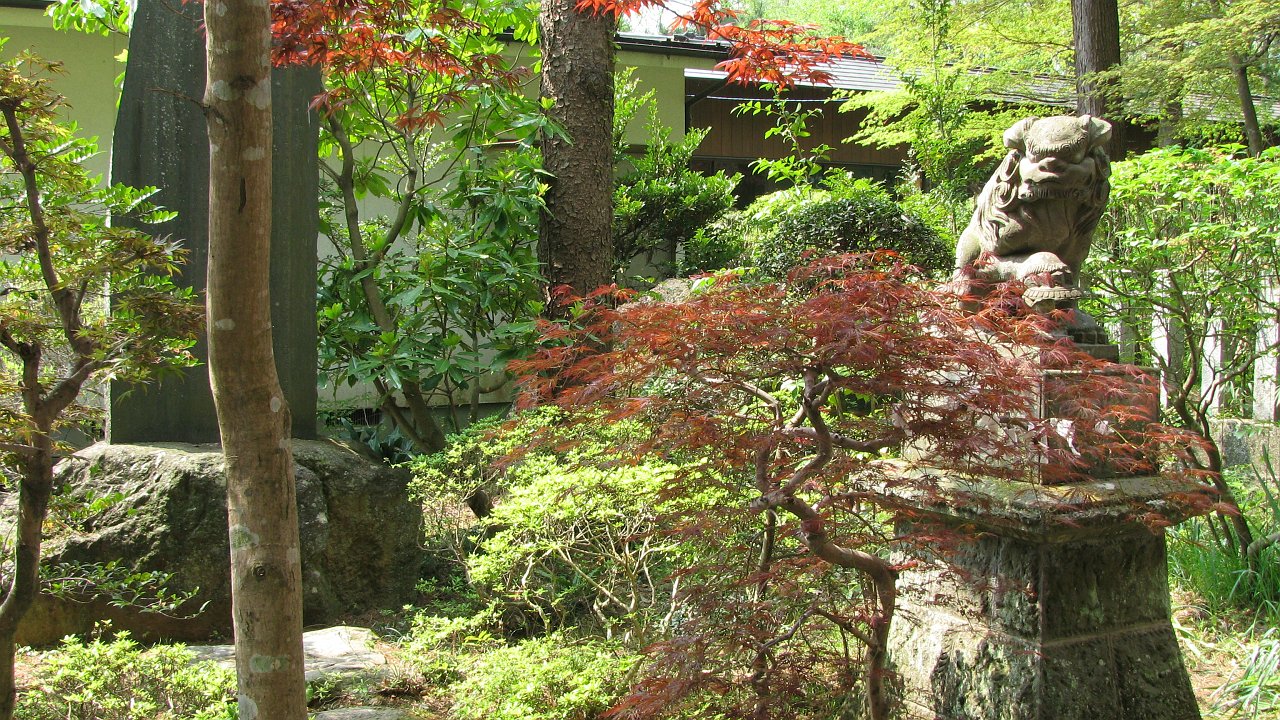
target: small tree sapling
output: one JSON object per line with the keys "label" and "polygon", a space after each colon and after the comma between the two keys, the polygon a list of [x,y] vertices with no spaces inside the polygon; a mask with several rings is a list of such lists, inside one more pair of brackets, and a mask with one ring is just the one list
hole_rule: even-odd
{"label": "small tree sapling", "polygon": [[25,54],[0,65],[0,268],[0,378],[0,456],[6,476],[11,473],[18,490],[15,553],[0,591],[0,719],[12,718],[15,700],[14,671],[15,632],[36,594],[44,524],[53,487],[53,467],[61,433],[96,418],[96,410],[79,399],[84,388],[101,379],[138,380],[168,368],[193,364],[189,350],[204,314],[189,289],[176,288],[171,280],[184,254],[177,242],[106,223],[107,215],[131,215],[146,223],[164,220],[167,215],[145,201],[151,191],[118,186],[102,187],[79,162],[97,151],[90,142],[75,138],[72,130],[57,123],[63,100],[50,87],[48,75],[60,68]]}

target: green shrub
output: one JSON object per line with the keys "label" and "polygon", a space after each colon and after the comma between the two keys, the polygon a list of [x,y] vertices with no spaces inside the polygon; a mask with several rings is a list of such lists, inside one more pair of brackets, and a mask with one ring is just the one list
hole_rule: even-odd
{"label": "green shrub", "polygon": [[688,161],[706,134],[705,130],[694,130],[674,144],[666,139],[667,127],[651,125],[649,131],[652,136],[646,154],[634,160],[635,170],[621,179],[614,193],[613,235],[618,262],[624,266],[631,260],[648,252],[661,251],[670,257],[678,246],[687,243],[700,229],[726,213],[734,204],[733,190],[739,178],[718,173],[707,175],[688,169]]}
{"label": "green shrub", "polygon": [[444,685],[461,680],[461,669],[468,655],[479,653],[498,645],[492,630],[497,625],[492,608],[463,617],[452,617],[419,613],[414,616],[411,630],[401,643],[401,657],[430,683]]}
{"label": "green shrub", "polygon": [[765,222],[756,222],[758,228],[746,236],[748,261],[767,276],[780,277],[805,260],[807,256],[888,249],[898,252],[905,261],[931,271],[942,272],[951,268],[953,251],[936,233],[919,218],[906,212],[883,188],[867,181],[836,181],[831,190],[787,190],[781,200],[766,196],[757,202],[761,206],[749,211],[750,215],[768,217]]}
{"label": "green shrub", "polygon": [[74,637],[66,638],[59,649],[44,654],[29,690],[20,694],[16,716],[25,720],[64,720],[71,718],[102,720],[224,720],[235,717],[235,677],[233,672],[212,662],[193,663],[194,656],[182,646],[159,645],[144,650],[124,631],[108,642],[98,639],[85,643]]}
{"label": "green shrub", "polygon": [[768,243],[776,234],[778,225],[790,212],[825,192],[808,187],[792,187],[786,189],[760,196],[737,215],[737,226],[742,234],[742,242],[749,257],[753,255],[755,248]]}
{"label": "green shrub", "polygon": [[655,464],[604,469],[578,466],[544,455],[519,466],[515,483],[485,522],[494,532],[467,561],[470,579],[541,630],[561,628],[593,618],[609,633],[617,626],[632,636],[662,625],[652,614],[666,615],[674,601],[666,588],[675,542],[659,536],[662,490],[675,472],[675,466]]}
{"label": "green shrub", "polygon": [[517,427],[503,429],[504,418],[492,417],[473,423],[462,431],[448,436],[445,448],[439,452],[419,456],[410,463],[413,479],[410,485],[411,495],[422,502],[448,495],[458,503],[479,489],[495,495],[502,480],[503,471],[494,465],[498,460],[527,441],[532,433],[543,424],[533,418]]}
{"label": "green shrub", "polygon": [[730,212],[713,222],[697,229],[693,236],[687,239],[682,247],[683,251],[678,258],[677,269],[679,275],[683,277],[704,273],[709,273],[731,267],[738,263],[745,249],[741,230],[738,226],[740,221],[738,212]]}
{"label": "green shrub", "polygon": [[[411,496],[426,506],[438,505],[456,508],[480,490],[491,500],[497,500],[513,481],[506,460],[521,448],[529,445],[536,434],[551,433],[565,440],[586,438],[576,444],[575,457],[601,457],[614,444],[636,435],[639,431],[633,424],[621,423],[603,427],[578,426],[572,429],[557,428],[563,413],[554,408],[547,407],[523,413],[515,423],[509,418],[492,417],[475,422],[462,431],[448,436],[446,447],[439,452],[417,457],[409,464],[413,477],[410,486]],[[430,537],[440,529],[432,524],[431,508],[428,506],[427,531]]]}
{"label": "green shrub", "polygon": [[454,700],[452,716],[458,720],[591,720],[610,707],[626,689],[628,676],[639,658],[612,643],[591,640],[571,641],[559,633],[491,651],[479,657],[466,669],[465,678],[449,688]]}
{"label": "green shrub", "polygon": [[[647,441],[652,433],[635,422],[588,422],[565,427],[561,411],[546,408],[525,416],[519,423],[503,428],[492,425],[453,436],[447,450],[418,460],[413,466],[415,494],[423,503],[430,544],[448,544],[473,593],[474,609],[496,602],[507,630],[547,632],[587,622],[607,632],[631,636],[661,632],[674,611],[669,575],[676,559],[694,551],[686,543],[664,537],[663,516],[695,503],[712,504],[714,497],[674,502],[663,498],[666,487],[682,466],[657,462],[627,467],[616,462],[620,448]],[[495,501],[490,513],[478,521],[459,507],[474,488],[485,488]],[[544,449],[498,468],[494,462],[548,434],[540,440]],[[574,446],[570,451],[556,452],[561,444]]]}
{"label": "green shrub", "polygon": [[[695,244],[695,254],[712,244],[705,234],[699,239],[700,231],[720,218],[734,206],[734,190],[741,176],[718,172],[708,175],[689,169],[690,159],[709,131],[704,129],[691,130],[678,140],[671,140],[671,130],[658,115],[653,91],[638,95],[638,84],[629,73],[619,74],[616,85],[618,98],[614,129],[615,157],[628,163],[631,169],[621,174],[614,188],[612,230],[616,262],[622,272],[636,259],[647,254],[645,269],[670,270],[660,264],[676,262],[678,248]],[[645,152],[638,156],[628,156],[624,129],[646,105],[648,109]],[[715,264],[722,252],[703,253],[698,265]],[[696,270],[720,269],[721,265]],[[684,262],[676,267],[684,272]]]}
{"label": "green shrub", "polygon": [[962,194],[950,192],[945,188],[935,188],[924,192],[909,181],[899,182],[895,189],[900,206],[910,215],[917,217],[934,231],[949,247],[954,248],[959,237],[967,225],[973,213],[975,204],[973,197],[966,193]]}

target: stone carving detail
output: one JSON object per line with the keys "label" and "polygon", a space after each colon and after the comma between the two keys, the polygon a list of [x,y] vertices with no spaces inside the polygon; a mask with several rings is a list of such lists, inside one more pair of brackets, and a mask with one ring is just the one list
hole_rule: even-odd
{"label": "stone carving detail", "polygon": [[[979,195],[974,215],[958,241],[956,260],[957,279],[963,281],[965,291],[981,295],[983,286],[1013,279],[1028,285],[1023,298],[1038,311],[1074,307],[1084,292],[1078,287],[1079,270],[1089,251],[1093,233],[1108,200],[1110,167],[1104,147],[1112,134],[1109,122],[1087,115],[1025,118],[1004,133],[1004,144],[1011,150]],[[1083,342],[1105,342],[1099,327],[1090,317],[1078,312],[1068,332]]]}

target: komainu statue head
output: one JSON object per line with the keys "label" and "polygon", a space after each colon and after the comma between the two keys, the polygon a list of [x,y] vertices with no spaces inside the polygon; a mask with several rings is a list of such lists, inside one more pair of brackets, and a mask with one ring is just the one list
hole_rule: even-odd
{"label": "komainu statue head", "polygon": [[[1073,308],[1083,292],[1078,285],[1079,272],[1091,245],[1092,235],[1108,199],[1110,167],[1104,147],[1111,135],[1111,125],[1103,119],[1087,116],[1028,117],[1007,129],[1003,142],[1010,151],[979,195],[974,215],[957,243],[956,275],[969,293],[981,294],[983,286],[1007,280],[1020,280],[1028,286],[1023,298],[1036,309]],[[1092,320],[1077,311],[1077,319],[1068,330],[1086,342],[1102,342],[1100,331]]]}

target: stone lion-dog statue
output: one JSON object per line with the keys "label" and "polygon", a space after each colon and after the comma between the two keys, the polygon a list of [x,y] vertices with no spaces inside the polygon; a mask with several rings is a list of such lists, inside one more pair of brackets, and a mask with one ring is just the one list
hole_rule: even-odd
{"label": "stone lion-dog statue", "polygon": [[1024,301],[1041,313],[1060,308],[1073,310],[1065,331],[1080,342],[1105,343],[1105,335],[1095,321],[1076,309],[1077,300],[1085,294],[1078,284],[1080,269],[1090,249],[1093,232],[1108,202],[1110,166],[1104,147],[1110,138],[1112,125],[1104,120],[1087,115],[1025,118],[1008,129],[1002,137],[1009,153],[981,191],[971,221],[959,238],[956,254],[956,277],[964,294],[980,297],[988,286],[1011,279],[1025,283]]}

